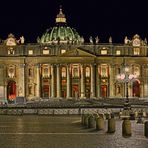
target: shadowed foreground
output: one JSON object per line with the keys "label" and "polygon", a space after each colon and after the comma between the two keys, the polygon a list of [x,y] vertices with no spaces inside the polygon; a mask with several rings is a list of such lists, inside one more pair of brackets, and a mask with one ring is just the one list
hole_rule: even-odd
{"label": "shadowed foreground", "polygon": [[135,121],[132,121],[132,137],[128,138],[123,138],[122,136],[121,127],[122,121],[117,121],[116,130],[115,134],[106,134],[107,127],[102,131],[96,131],[93,129],[87,129],[81,126],[79,120],[80,122],[80,116],[0,116],[0,144],[2,148],[39,148],[44,147],[44,148],[48,147],[53,148],[123,148],[121,147],[128,148],[146,148],[148,144],[148,140],[143,135],[143,128],[144,128],[143,124],[136,124]]}

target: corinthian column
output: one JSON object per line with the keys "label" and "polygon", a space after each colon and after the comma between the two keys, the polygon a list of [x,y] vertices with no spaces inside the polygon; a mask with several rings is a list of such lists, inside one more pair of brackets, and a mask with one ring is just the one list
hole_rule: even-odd
{"label": "corinthian column", "polygon": [[51,97],[54,98],[55,96],[55,71],[53,63],[51,66]]}
{"label": "corinthian column", "polygon": [[109,97],[114,97],[114,93],[113,95],[114,89],[114,77],[116,74],[114,72],[114,65],[110,65],[109,73],[110,77],[109,81],[110,81],[109,89],[110,95],[109,93]]}
{"label": "corinthian column", "polygon": [[84,98],[85,98],[85,89],[84,76],[84,65],[81,65],[81,96],[79,97]]}
{"label": "corinthian column", "polygon": [[36,94],[39,99],[40,97],[40,65],[38,63],[36,67],[37,67],[37,85]]}
{"label": "corinthian column", "polygon": [[60,65],[58,63],[57,68],[57,98],[60,98],[61,96],[61,83],[60,70]]}
{"label": "corinthian column", "polygon": [[71,88],[70,75],[70,67],[71,66],[67,65],[67,98],[70,98],[71,96]]}
{"label": "corinthian column", "polygon": [[21,64],[17,67],[19,67],[19,80],[18,78],[19,82],[18,80],[18,87],[19,85],[18,90],[18,96],[20,96],[25,97],[26,91],[25,86],[26,88],[25,84],[26,86],[26,80],[25,76],[26,78],[25,72],[26,74],[26,64]]}
{"label": "corinthian column", "polygon": [[95,83],[96,85],[95,80],[95,67],[92,63],[91,68],[91,97],[93,97],[94,99],[95,95]]}

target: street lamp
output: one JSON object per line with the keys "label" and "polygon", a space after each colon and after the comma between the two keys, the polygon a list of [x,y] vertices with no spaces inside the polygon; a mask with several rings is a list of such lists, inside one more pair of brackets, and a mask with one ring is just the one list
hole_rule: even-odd
{"label": "street lamp", "polygon": [[129,68],[130,67],[126,66],[125,65],[123,73],[117,75],[117,80],[123,82],[125,84],[126,88],[126,96],[125,94],[126,100],[124,104],[124,110],[130,110],[129,98],[128,91],[128,84],[130,81],[134,81],[137,77],[137,75],[131,74],[129,74]]}

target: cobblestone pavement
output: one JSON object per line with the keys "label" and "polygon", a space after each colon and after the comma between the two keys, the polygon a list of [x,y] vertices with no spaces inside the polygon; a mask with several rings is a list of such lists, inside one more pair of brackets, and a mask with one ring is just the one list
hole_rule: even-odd
{"label": "cobblestone pavement", "polygon": [[122,137],[122,121],[116,120],[116,131],[114,134],[110,134],[106,133],[107,129],[107,123],[105,129],[101,131],[97,131],[93,129],[86,129],[80,125],[80,116],[35,116],[29,115],[31,116],[0,116],[0,147],[3,148],[148,148],[148,139],[144,137],[144,124],[138,124],[134,121],[132,121],[132,135],[130,138],[126,138]]}

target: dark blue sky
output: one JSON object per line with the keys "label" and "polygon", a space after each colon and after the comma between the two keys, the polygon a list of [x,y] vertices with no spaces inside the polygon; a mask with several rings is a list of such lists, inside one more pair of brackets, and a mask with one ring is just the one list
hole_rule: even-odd
{"label": "dark blue sky", "polygon": [[64,0],[19,0],[20,1],[14,0],[12,1],[8,0],[0,3],[0,38],[5,39],[9,33],[13,33],[17,37],[24,35],[28,43],[29,42],[36,42],[37,36],[41,36],[46,29],[51,27],[55,25],[55,18],[59,10],[59,5],[62,5],[65,14],[67,18],[67,24],[72,27],[73,27],[83,36],[87,39],[91,36],[95,37],[98,35],[102,43],[103,42],[107,42],[110,35],[113,37],[113,42],[122,42],[125,36],[132,38],[133,35],[137,33],[143,38],[145,37],[148,38],[148,9],[146,4],[146,0],[136,1],[138,0]]}

